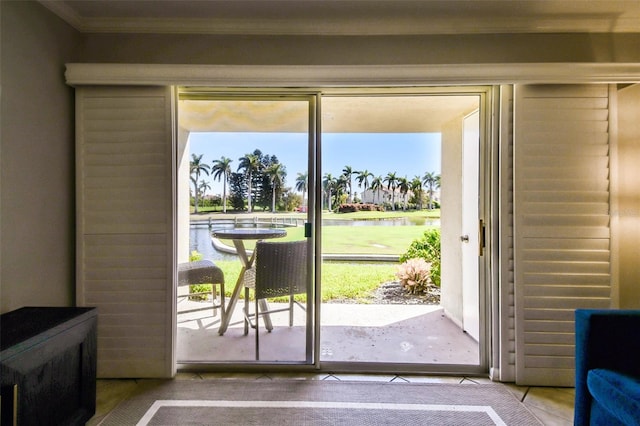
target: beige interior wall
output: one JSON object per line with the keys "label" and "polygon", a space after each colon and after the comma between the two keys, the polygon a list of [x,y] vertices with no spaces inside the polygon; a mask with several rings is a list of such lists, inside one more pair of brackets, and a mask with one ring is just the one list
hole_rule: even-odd
{"label": "beige interior wall", "polygon": [[462,257],[460,238],[462,226],[462,160],[462,118],[450,122],[442,129],[441,198],[441,261],[441,304],[449,317],[462,327],[463,312],[462,307],[462,271],[461,267]]}
{"label": "beige interior wall", "polygon": [[75,286],[74,133],[74,90],[64,82],[64,63],[76,60],[74,52],[79,40],[79,34],[36,2],[1,1],[1,111],[0,136],[2,153],[0,170],[1,198],[0,231],[0,312],[6,312],[26,305],[55,306],[68,306],[74,303]]}
{"label": "beige interior wall", "polygon": [[617,192],[618,196],[619,230],[618,236],[619,248],[619,290],[620,308],[640,308],[640,258],[638,244],[640,240],[640,166],[640,92],[640,83],[622,89],[618,93],[618,172],[617,176],[618,184]]}
{"label": "beige interior wall", "polygon": [[165,63],[176,64],[276,64],[299,65],[400,64],[515,63],[556,62],[640,62],[640,34],[605,34],[583,33],[579,34],[503,34],[400,36],[247,36],[123,34],[90,34],[85,37],[82,56],[84,62]]}

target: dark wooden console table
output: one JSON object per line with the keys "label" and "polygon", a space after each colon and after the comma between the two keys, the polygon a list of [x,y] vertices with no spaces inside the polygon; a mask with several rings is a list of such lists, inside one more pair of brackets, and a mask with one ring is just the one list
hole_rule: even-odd
{"label": "dark wooden console table", "polygon": [[1,425],[83,425],[95,414],[96,400],[97,334],[97,312],[95,308],[26,307],[0,315],[0,367],[1,389]]}

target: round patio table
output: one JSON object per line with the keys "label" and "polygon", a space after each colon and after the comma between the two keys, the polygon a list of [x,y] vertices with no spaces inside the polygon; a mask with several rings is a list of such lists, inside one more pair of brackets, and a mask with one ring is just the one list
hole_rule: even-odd
{"label": "round patio table", "polygon": [[[224,229],[212,231],[212,236],[219,239],[231,239],[242,264],[242,267],[234,288],[226,310],[226,314],[222,321],[218,332],[221,336],[226,332],[240,293],[243,287],[244,276],[246,271],[251,268],[255,260],[255,251],[249,256],[244,244],[244,240],[261,240],[285,237],[287,234],[286,230],[277,228],[236,228],[232,229]],[[265,315],[265,325],[269,331],[273,328],[269,315]],[[268,311],[268,306],[266,300],[260,300],[259,303],[261,311]]]}

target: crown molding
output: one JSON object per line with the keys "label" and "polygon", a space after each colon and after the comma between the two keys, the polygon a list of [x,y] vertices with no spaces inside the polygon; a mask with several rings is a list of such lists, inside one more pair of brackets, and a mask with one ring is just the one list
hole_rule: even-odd
{"label": "crown molding", "polygon": [[71,63],[66,66],[66,80],[68,85],[163,85],[264,88],[273,87],[310,88],[333,87],[386,87],[452,85],[533,84],[586,83],[629,83],[640,82],[640,63],[551,63],[537,64],[525,63],[503,64],[448,64],[426,65],[362,65],[358,66],[344,65],[297,66],[277,65],[184,65],[162,64],[103,64]]}
{"label": "crown molding", "polygon": [[70,22],[79,31],[89,33],[184,34],[233,35],[278,35],[299,36],[304,35],[337,36],[421,35],[489,34],[556,33],[613,33],[638,32],[640,28],[640,21],[636,19],[620,19],[613,24],[597,18],[577,20],[567,18],[534,23],[525,17],[515,18],[495,18],[490,20],[472,19],[459,17],[446,20],[420,17],[397,19],[382,18],[359,21],[344,19],[323,20],[311,18],[294,20],[278,19],[238,19],[154,18],[81,18],[75,14],[68,14],[61,17],[69,16]]}
{"label": "crown molding", "polygon": [[243,17],[225,18],[203,17],[116,17],[82,16],[65,1],[53,0],[39,0],[37,1],[81,32],[86,33],[173,34],[246,35],[281,35],[298,36],[302,35],[333,36],[416,35],[562,33],[640,33],[640,12],[632,10],[626,14],[576,14],[522,15],[498,16],[494,14],[474,15],[462,13],[446,15],[421,13],[398,16],[373,16],[336,15],[331,17],[306,15],[291,19],[269,17],[264,19]]}
{"label": "crown molding", "polygon": [[53,0],[38,0],[38,2],[76,29],[80,31],[84,31],[84,20],[81,16],[77,14],[75,10],[67,5],[66,3]]}

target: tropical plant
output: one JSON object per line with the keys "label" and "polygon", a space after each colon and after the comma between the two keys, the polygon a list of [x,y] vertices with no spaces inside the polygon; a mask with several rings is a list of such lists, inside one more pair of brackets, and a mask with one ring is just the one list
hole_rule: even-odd
{"label": "tropical plant", "polygon": [[332,192],[336,185],[336,180],[330,173],[326,173],[323,178],[323,188],[327,197],[327,207],[330,212],[332,209]]}
{"label": "tropical plant", "polygon": [[338,209],[339,213],[349,213],[363,211],[384,211],[384,207],[374,204],[366,203],[346,203],[340,205]]}
{"label": "tropical plant", "polygon": [[352,190],[352,175],[355,173],[351,166],[346,165],[343,169],[342,172],[343,172],[342,176],[344,177],[345,182],[348,189],[348,202],[352,202],[353,201]]}
{"label": "tropical plant", "polygon": [[396,175],[396,172],[389,172],[385,178],[384,178],[383,182],[387,183],[387,189],[391,189],[392,195],[392,210],[396,211],[395,210],[395,191],[397,187],[398,179]]}
{"label": "tropical plant", "polygon": [[198,186],[199,193],[199,197],[201,201],[202,201],[206,193],[206,191],[211,189],[210,183],[204,180],[201,180]]}
{"label": "tropical plant", "polygon": [[433,284],[439,287],[441,282],[441,232],[439,228],[430,228],[424,232],[422,237],[413,241],[406,252],[400,256],[400,262],[405,262],[410,259],[420,258],[430,263],[430,277]]}
{"label": "tropical plant", "polygon": [[345,190],[347,186],[347,181],[344,175],[342,175],[336,178],[329,173],[326,173],[323,178],[323,189],[325,194],[327,198],[327,207],[329,211],[332,211],[334,206],[338,204],[346,198]]}
{"label": "tropical plant", "polygon": [[246,178],[248,191],[247,194],[247,209],[250,214],[252,211],[252,181],[255,173],[259,172],[261,168],[260,158],[257,154],[253,153],[249,153],[240,158],[239,161],[238,171],[242,170]]}
{"label": "tropical plant", "polygon": [[285,166],[281,163],[274,163],[269,166],[265,172],[268,177],[271,184],[272,192],[272,212],[276,213],[276,192],[281,189],[284,184],[284,180],[286,173]]}
{"label": "tropical plant", "polygon": [[423,182],[427,188],[429,196],[428,209],[431,210],[434,208],[433,198],[435,189],[440,188],[440,175],[438,175],[433,172],[427,172],[423,178]]}
{"label": "tropical plant", "polygon": [[210,167],[206,164],[202,162],[203,154],[200,155],[192,154],[192,158],[190,162],[190,174],[191,180],[194,186],[194,212],[198,213],[198,198],[200,174],[204,174],[209,175]]}
{"label": "tropical plant", "polygon": [[342,175],[335,179],[334,193],[336,204],[338,204],[347,201],[349,196],[347,190],[349,183],[345,175]]}
{"label": "tropical plant", "polygon": [[286,188],[282,193],[281,199],[285,211],[292,211],[301,206],[303,202],[301,196],[295,192],[290,189],[292,188]]}
{"label": "tropical plant", "polygon": [[378,203],[380,203],[380,191],[383,187],[383,180],[382,176],[377,176],[372,179],[370,187],[372,191],[375,191],[377,195]]}
{"label": "tropical plant", "polygon": [[420,176],[416,176],[410,181],[410,186],[411,190],[414,194],[415,201],[417,206],[418,210],[422,210],[423,192],[422,180]]}
{"label": "tropical plant", "polygon": [[[257,172],[253,173],[252,182],[252,210],[256,210],[259,206],[264,210],[271,210],[273,194],[273,184],[267,170],[276,164],[280,164],[277,156],[273,155],[263,154],[259,149],[255,149],[252,154],[257,156],[260,164]],[[281,190],[277,190],[276,195],[276,205],[279,205],[278,201],[282,192]],[[282,180],[284,181],[286,177],[286,171],[283,172]]]}
{"label": "tropical plant", "polygon": [[400,281],[401,284],[408,292],[413,294],[422,292],[428,288],[430,276],[430,264],[422,258],[411,258],[398,266],[396,276]]}
{"label": "tropical plant", "polygon": [[308,173],[306,172],[304,173],[298,173],[296,179],[295,189],[300,192],[302,192],[302,202],[304,206],[306,192],[308,191]]}
{"label": "tropical plant", "polygon": [[[366,170],[354,172],[357,174],[356,179],[360,188],[363,188],[363,194],[368,190],[370,185],[369,178],[373,177],[373,174],[369,172],[369,171],[365,169]],[[365,197],[360,197],[363,198]]]}
{"label": "tropical plant", "polygon": [[245,176],[241,173],[231,173],[229,180],[229,201],[232,208],[236,211],[243,211],[245,207],[244,201],[247,193],[247,189]]}
{"label": "tropical plant", "polygon": [[223,210],[226,214],[227,198],[227,188],[229,181],[231,173],[231,164],[233,160],[229,158],[223,156],[218,160],[214,160],[213,165],[211,169],[211,173],[214,179],[220,181],[222,178],[223,188],[223,201],[222,199]]}
{"label": "tropical plant", "polygon": [[403,195],[403,211],[407,211],[407,202],[408,194],[410,187],[408,179],[405,177],[400,177],[402,178],[398,178],[398,188],[401,195]]}

